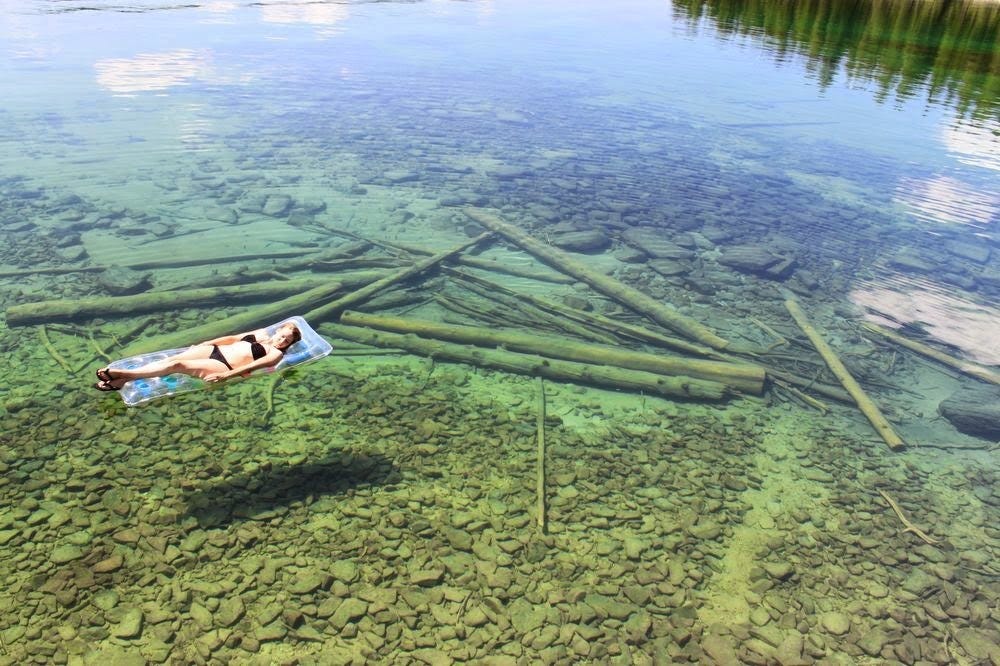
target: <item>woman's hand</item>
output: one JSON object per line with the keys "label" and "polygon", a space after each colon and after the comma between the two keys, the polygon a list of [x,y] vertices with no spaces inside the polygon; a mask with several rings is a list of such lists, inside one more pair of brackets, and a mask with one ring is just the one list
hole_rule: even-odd
{"label": "woman's hand", "polygon": [[215,383],[229,378],[229,374],[224,372],[220,373],[213,373],[205,376],[205,381],[211,383]]}

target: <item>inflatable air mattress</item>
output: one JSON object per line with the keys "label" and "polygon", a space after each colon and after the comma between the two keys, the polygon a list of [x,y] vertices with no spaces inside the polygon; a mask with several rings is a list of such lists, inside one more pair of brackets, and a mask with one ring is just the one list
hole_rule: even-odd
{"label": "inflatable air mattress", "polygon": [[[159,398],[203,388],[208,384],[200,379],[183,374],[173,374],[168,376],[133,380],[125,383],[120,391],[121,396],[126,405],[135,406]],[[291,317],[264,328],[272,336],[278,328],[288,322],[294,322],[301,332],[301,339],[287,349],[282,360],[276,366],[256,370],[252,374],[271,372],[317,360],[329,354],[332,349],[331,345],[311,328],[302,317]],[[133,369],[155,361],[159,361],[184,351],[185,348],[159,351],[131,357],[113,362],[109,367],[112,371],[116,369]]]}

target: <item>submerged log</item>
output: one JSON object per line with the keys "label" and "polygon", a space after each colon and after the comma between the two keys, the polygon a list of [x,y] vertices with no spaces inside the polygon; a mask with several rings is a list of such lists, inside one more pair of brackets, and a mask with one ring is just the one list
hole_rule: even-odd
{"label": "submerged log", "polygon": [[440,360],[448,360],[535,377],[542,377],[563,382],[590,384],[604,388],[619,389],[673,398],[709,401],[718,401],[727,397],[726,387],[719,383],[685,377],[671,377],[640,371],[550,359],[539,356],[470,347],[457,344],[424,339],[411,334],[405,335],[337,324],[326,323],[319,328],[322,334],[375,346],[404,349],[412,353]]}
{"label": "submerged log", "polygon": [[464,242],[450,249],[421,260],[410,266],[390,275],[332,302],[310,310],[305,317],[308,320],[317,322],[325,320],[338,314],[349,307],[364,302],[380,291],[389,286],[399,283],[423,272],[455,254],[481,242],[493,234],[488,232]]}
{"label": "submerged log", "polygon": [[325,284],[266,306],[255,307],[250,310],[194,327],[138,341],[121,352],[124,357],[150,352],[191,346],[221,336],[255,329],[272,324],[286,317],[296,315],[331,296],[343,288],[343,283],[331,281]]}
{"label": "submerged log", "polygon": [[116,268],[125,268],[138,271],[188,267],[245,261],[252,261],[283,258],[298,257],[318,252],[315,250],[298,250],[263,254],[237,255],[210,258],[161,260],[118,266],[110,266],[96,265],[77,267],[62,267],[22,269],[6,271],[0,271],[0,278],[36,275],[57,275],[84,272],[101,272]]}
{"label": "submerged log", "polygon": [[588,284],[597,290],[668,328],[695,341],[716,349],[725,349],[729,343],[700,323],[664,305],[652,297],[613,278],[591,269],[562,251],[538,241],[519,229],[503,221],[496,216],[480,209],[466,208],[466,215],[481,225],[502,235],[510,241],[547,263]]}
{"label": "submerged log", "polygon": [[701,357],[721,359],[721,355],[711,348],[669,336],[632,324],[624,322],[596,313],[588,312],[530,294],[513,290],[462,270],[447,268],[448,273],[464,281],[471,282],[489,290],[495,294],[499,293],[528,303],[540,310],[586,326],[603,341],[611,343],[615,340],[607,334],[626,339],[644,342]]}
{"label": "submerged log", "polygon": [[470,291],[491,303],[497,302],[506,307],[509,311],[505,318],[506,322],[514,320],[524,325],[535,323],[543,327],[550,327],[585,339],[615,345],[618,341],[608,334],[591,329],[568,317],[557,315],[538,306],[526,299],[518,298],[499,285],[485,287],[481,283],[492,284],[485,280],[480,281],[468,278],[469,274],[462,270],[448,269],[449,274],[460,278],[460,287]]}
{"label": "submerged log", "polygon": [[19,304],[7,308],[6,315],[8,326],[13,327],[47,323],[64,322],[101,317],[127,316],[149,312],[215,305],[226,305],[250,301],[269,300],[303,292],[329,282],[329,280],[311,279],[293,280],[222,287],[201,288],[172,291],[150,292],[131,296],[111,297],[88,297],[72,300],[53,300]]}
{"label": "submerged log", "polygon": [[[495,259],[479,257],[455,256],[447,262],[453,265],[458,265],[540,281],[561,284],[571,284],[576,280],[561,273],[551,272],[541,272],[526,268],[505,264]],[[434,252],[421,247],[406,243],[395,242],[387,245],[412,254],[425,255],[430,255]]]}
{"label": "submerged log", "polygon": [[786,296],[785,307],[825,361],[827,365],[856,403],[861,411],[892,450],[897,450],[905,447],[905,442],[896,434],[891,425],[874,402],[868,396],[815,328],[810,323],[798,303],[789,292]]}
{"label": "submerged log", "polygon": [[[497,329],[348,312],[342,316],[341,322],[403,333],[414,333],[421,336],[489,347],[499,346],[514,351],[539,354],[548,357],[642,370],[668,375],[682,375],[719,382],[745,393],[758,395],[763,392],[765,368],[736,359],[726,362],[665,356],[613,346],[584,342],[549,334],[539,334]],[[504,329],[512,318],[507,316],[504,320],[490,319]]]}
{"label": "submerged log", "polygon": [[340,318],[342,323],[401,333],[412,333],[422,337],[487,347],[501,347],[507,350],[584,363],[625,368],[670,376],[684,376],[721,383],[740,391],[757,395],[762,394],[765,375],[763,368],[750,365],[666,356],[577,341],[568,338],[511,331],[447,324],[437,322],[345,311]]}
{"label": "submerged log", "polygon": [[864,323],[863,328],[868,331],[879,335],[903,347],[948,366],[974,378],[993,384],[1000,385],[1000,372],[973,362],[953,357],[922,343],[908,339],[896,332],[872,323]]}

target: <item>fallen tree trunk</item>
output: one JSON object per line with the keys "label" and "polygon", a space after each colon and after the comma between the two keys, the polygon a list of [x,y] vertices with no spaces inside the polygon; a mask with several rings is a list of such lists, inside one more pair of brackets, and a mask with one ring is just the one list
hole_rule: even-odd
{"label": "fallen tree trunk", "polygon": [[484,240],[493,234],[488,232],[477,237],[466,241],[450,249],[419,261],[412,265],[362,288],[330,303],[310,310],[304,317],[308,320],[318,322],[334,316],[338,314],[349,307],[365,301],[375,294],[389,286],[403,281],[422,272],[459,252]]}
{"label": "fallen tree trunk", "polygon": [[598,314],[581,310],[527,293],[515,291],[476,275],[458,269],[446,268],[447,273],[461,280],[479,285],[495,294],[502,294],[523,301],[548,314],[562,317],[587,327],[608,343],[614,338],[606,334],[649,343],[698,356],[720,359],[721,355],[713,349],[684,340],[664,335],[660,333]]}
{"label": "fallen tree trunk", "polygon": [[818,382],[818,381],[800,376],[793,373],[770,367],[765,365],[764,367],[766,372],[770,377],[818,394],[851,406],[856,406],[855,402],[849,393],[838,387]]}
{"label": "fallen tree trunk", "polygon": [[786,308],[801,329],[811,341],[830,369],[854,400],[861,411],[892,450],[897,450],[905,447],[904,441],[896,434],[891,425],[874,402],[868,396],[818,332],[811,324],[795,299],[788,294],[784,303]]}
{"label": "fallen tree trunk", "polygon": [[343,283],[332,281],[323,285],[265,306],[258,307],[218,320],[213,321],[194,327],[138,341],[121,352],[123,357],[156,351],[192,346],[201,342],[225,335],[251,330],[272,324],[286,317],[296,315],[326,298],[343,288]]}
{"label": "fallen tree trunk", "polygon": [[[458,265],[540,281],[562,284],[571,284],[576,280],[561,273],[551,272],[541,272],[516,266],[505,264],[497,260],[478,257],[457,256],[450,259],[448,263],[454,265]],[[434,253],[424,248],[406,243],[392,242],[385,245],[413,254],[424,255],[430,255]]]}
{"label": "fallen tree trunk", "polygon": [[[172,291],[148,292],[136,295],[117,297],[92,297],[73,300],[53,300],[13,305],[6,310],[7,323],[11,328],[21,326],[72,321],[97,317],[127,316],[150,312],[216,305],[227,305],[250,301],[266,301],[299,293],[329,283],[329,280],[310,278],[233,286],[200,288]],[[370,273],[359,281],[363,284],[374,279]],[[344,281],[348,287],[351,281]]]}
{"label": "fallen tree trunk", "polygon": [[[161,260],[124,265],[120,267],[136,270],[151,270],[187,267],[244,261],[252,261],[283,258],[298,257],[316,253],[317,250],[300,250],[263,254],[237,255],[222,257],[190,259]],[[119,266],[91,266],[78,267],[63,267],[22,269],[6,271],[0,271],[0,278],[48,274],[53,275],[67,274],[81,272],[102,272]]]}
{"label": "fallen tree trunk", "polygon": [[459,257],[450,262],[457,265],[534,280],[559,284],[571,284],[577,280],[573,278],[556,272],[545,273],[515,266],[504,264],[497,260],[478,257]]}
{"label": "fallen tree trunk", "polygon": [[352,270],[376,268],[395,268],[408,265],[410,263],[391,257],[360,257],[353,258],[330,260],[321,260],[310,262],[308,268],[314,272],[338,272],[348,270]]}
{"label": "fallen tree trunk", "polygon": [[763,392],[765,373],[763,369],[756,366],[699,359],[685,359],[629,350],[611,346],[580,342],[568,338],[511,331],[446,324],[436,322],[353,312],[343,312],[340,321],[345,324],[403,333],[412,333],[422,337],[487,347],[501,347],[507,350],[584,363],[625,368],[670,376],[683,376],[721,383],[743,392],[759,395]]}
{"label": "fallen tree trunk", "polygon": [[872,323],[864,323],[863,328],[868,331],[879,335],[903,347],[948,366],[974,378],[990,383],[1000,385],[1000,372],[991,369],[973,362],[953,357],[929,346],[919,342],[911,340],[891,330]]}
{"label": "fallen tree trunk", "polygon": [[536,240],[519,229],[503,221],[496,216],[479,209],[467,208],[465,212],[467,216],[486,228],[495,231],[541,260],[588,284],[600,292],[645,315],[664,326],[700,343],[716,349],[725,349],[729,343],[701,324],[662,304],[648,295],[606,275],[594,271],[562,251]]}
{"label": "fallen tree trunk", "polygon": [[[507,321],[516,320],[524,326],[536,324],[541,327],[547,327],[596,342],[611,344],[617,344],[617,340],[612,336],[602,332],[595,331],[567,317],[554,314],[526,300],[510,295],[504,288],[497,285],[492,288],[484,287],[479,281],[462,278],[459,285],[491,303],[498,303],[508,309]],[[452,269],[448,269],[450,275],[462,277],[467,276],[468,272]]]}
{"label": "fallen tree trunk", "polygon": [[709,401],[723,400],[727,395],[726,387],[719,383],[685,377],[669,377],[641,371],[578,363],[504,351],[475,348],[457,344],[424,339],[417,336],[383,332],[370,329],[327,323],[320,326],[320,332],[326,335],[380,347],[404,349],[411,353],[441,360],[448,360],[535,377],[541,376],[555,381],[590,384],[604,388],[619,389],[674,398]]}

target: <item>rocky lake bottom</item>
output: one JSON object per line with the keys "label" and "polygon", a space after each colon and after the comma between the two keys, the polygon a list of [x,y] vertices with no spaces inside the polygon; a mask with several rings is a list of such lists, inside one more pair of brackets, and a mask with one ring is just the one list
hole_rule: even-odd
{"label": "rocky lake bottom", "polygon": [[[132,411],[89,388],[103,348],[114,354],[132,336],[177,331],[238,310],[227,307],[117,320],[109,316],[65,326],[0,328],[3,440],[0,451],[0,663],[133,664],[160,663],[358,664],[699,663],[736,664],[1000,664],[999,529],[993,388],[956,400],[972,417],[956,418],[943,405],[974,382],[863,336],[858,324],[860,305],[847,299],[860,278],[889,273],[925,279],[944,252],[955,265],[947,283],[987,302],[997,294],[1000,252],[956,237],[931,247],[920,231],[859,213],[840,200],[823,204],[829,227],[781,216],[774,226],[734,222],[749,200],[767,218],[771,198],[748,189],[698,209],[704,187],[696,183],[638,205],[616,200],[598,186],[618,177],[585,163],[571,176],[549,178],[553,162],[437,172],[388,168],[312,189],[276,178],[254,188],[249,157],[233,175],[203,164],[160,188],[190,206],[190,215],[163,215],[7,180],[5,264],[31,274],[9,277],[0,305],[287,278],[311,269],[332,280],[350,242],[332,228],[388,243],[449,245],[480,232],[461,207],[486,205],[539,238],[737,340],[767,350],[764,358],[829,382],[819,359],[788,319],[777,286],[791,289],[912,447],[892,453],[855,409],[832,403],[823,415],[784,388],[707,405],[546,381],[547,534],[536,527],[536,380],[464,365],[356,350],[286,374],[181,396]],[[630,319],[631,315],[579,284],[543,284],[539,290],[568,304]],[[420,317],[455,319],[428,297],[453,295],[447,277],[419,281]],[[550,269],[496,241],[480,257],[537,271]],[[469,181],[436,198],[416,195],[456,176]],[[143,263],[164,258],[206,261],[176,271]],[[786,205],[816,208],[814,192],[802,187]],[[873,241],[891,227],[894,251],[885,256]],[[515,205],[521,187],[541,191],[525,209]],[[370,245],[359,258],[401,263]],[[340,257],[330,263],[290,256],[329,251]],[[257,256],[279,251],[296,269]],[[523,288],[533,280],[503,277],[505,285]],[[239,261],[214,265],[227,252]]]}
{"label": "rocky lake bottom", "polygon": [[[174,398],[169,409],[130,410],[55,386],[7,401],[8,422],[18,437],[3,448],[0,512],[2,663],[138,664],[143,663],[595,663],[908,664],[997,663],[997,483],[995,467],[970,455],[927,451],[893,454],[844,413],[806,420],[792,404],[768,406],[749,397],[726,406],[686,405],[648,397],[639,405],[612,392],[547,383],[548,534],[535,525],[535,382],[428,360],[338,358],[299,371],[276,388],[274,414],[265,424],[260,413],[267,381]],[[893,496],[908,518],[939,542],[930,546],[907,532],[877,491]]]}

